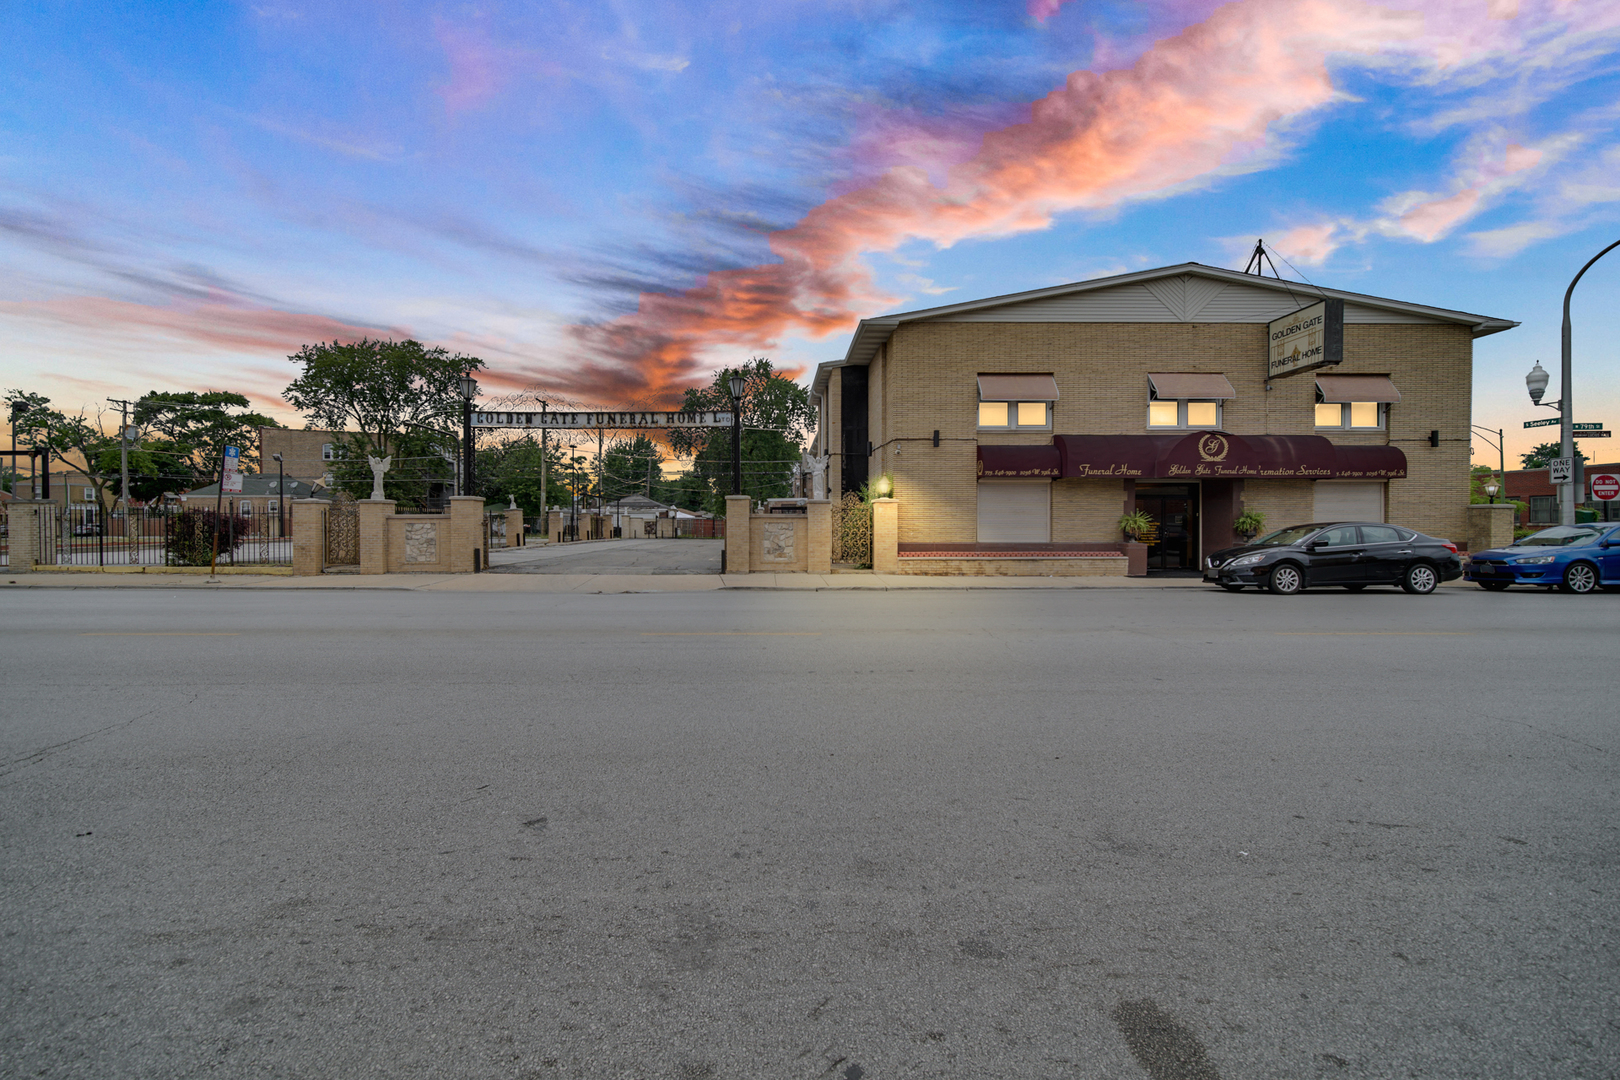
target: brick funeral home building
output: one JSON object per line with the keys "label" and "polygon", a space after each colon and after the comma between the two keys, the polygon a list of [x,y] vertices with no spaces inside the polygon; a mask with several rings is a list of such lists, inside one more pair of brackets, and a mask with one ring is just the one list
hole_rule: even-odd
{"label": "brick funeral home building", "polygon": [[1513,321],[1189,264],[862,320],[842,361],[819,366],[811,387],[820,422],[813,447],[833,499],[885,474],[893,480],[901,571],[929,572],[907,558],[998,557],[1024,550],[1030,559],[1122,549],[1119,517],[1143,510],[1159,524],[1147,552],[1148,570],[1196,569],[1204,554],[1235,542],[1233,520],[1247,510],[1262,513],[1268,528],[1322,520],[1390,521],[1464,544],[1468,535],[1472,353],[1473,339],[1515,327]]}

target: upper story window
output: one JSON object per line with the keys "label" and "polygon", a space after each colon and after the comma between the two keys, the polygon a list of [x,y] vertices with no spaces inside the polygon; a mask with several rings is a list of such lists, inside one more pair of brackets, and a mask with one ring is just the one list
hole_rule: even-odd
{"label": "upper story window", "polygon": [[335,460],[338,456],[334,443],[324,443],[322,446],[322,460],[328,461]]}
{"label": "upper story window", "polygon": [[1223,424],[1223,402],[1236,397],[1235,392],[1224,375],[1203,373],[1149,373],[1150,388],[1147,426],[1151,429],[1178,429],[1221,428]]}
{"label": "upper story window", "polygon": [[979,400],[978,426],[980,430],[1021,431],[1043,431],[1052,429],[1054,406],[1059,394],[1052,374],[980,374],[978,378]]}
{"label": "upper story window", "polygon": [[1386,426],[1388,404],[1400,401],[1400,393],[1387,375],[1318,375],[1316,380],[1315,426],[1319,429],[1360,430],[1380,430]]}

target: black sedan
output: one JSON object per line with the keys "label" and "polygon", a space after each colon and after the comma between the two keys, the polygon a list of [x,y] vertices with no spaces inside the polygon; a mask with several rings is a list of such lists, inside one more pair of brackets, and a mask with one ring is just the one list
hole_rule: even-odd
{"label": "black sedan", "polygon": [[1408,593],[1429,594],[1442,582],[1462,577],[1461,559],[1455,544],[1394,525],[1366,522],[1335,522],[1300,525],[1277,530],[1247,544],[1214,552],[1205,559],[1204,580],[1235,592],[1250,584],[1286,596],[1312,586],[1336,586],[1355,591],[1370,585],[1398,585]]}

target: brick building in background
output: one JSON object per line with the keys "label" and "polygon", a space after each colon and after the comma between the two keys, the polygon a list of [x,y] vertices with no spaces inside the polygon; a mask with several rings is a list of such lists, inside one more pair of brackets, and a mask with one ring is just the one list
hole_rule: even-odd
{"label": "brick building in background", "polygon": [[[1551,484],[1549,469],[1511,470],[1505,474],[1502,493],[1498,497],[1508,501],[1524,502],[1528,510],[1522,517],[1521,524],[1532,526],[1551,526],[1559,523],[1559,511],[1556,488]],[[1620,500],[1602,501],[1593,498],[1589,490],[1577,490],[1578,507],[1593,511],[1597,520],[1620,520]],[[1588,488],[1591,476],[1605,474],[1620,475],[1620,462],[1606,463],[1587,462],[1582,466]]]}
{"label": "brick building in background", "polygon": [[[883,473],[893,477],[901,546],[1117,543],[1121,513],[1142,508],[1159,524],[1148,567],[1181,570],[1198,566],[1203,554],[1234,542],[1233,519],[1247,509],[1265,514],[1268,528],[1319,520],[1387,520],[1462,542],[1468,537],[1472,340],[1517,326],[1512,321],[1188,264],[861,321],[842,361],[819,366],[811,387],[820,418],[812,452],[825,462],[829,494],[835,499]],[[1323,301],[1330,314],[1342,307],[1342,341],[1334,336],[1323,359],[1341,347],[1343,359],[1316,369],[1274,375],[1268,324]]]}

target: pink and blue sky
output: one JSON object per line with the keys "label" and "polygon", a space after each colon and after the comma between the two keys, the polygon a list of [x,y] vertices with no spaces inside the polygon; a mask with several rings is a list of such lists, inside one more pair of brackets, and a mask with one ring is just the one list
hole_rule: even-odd
{"label": "pink and blue sky", "polygon": [[[759,353],[799,371],[840,355],[858,318],[1192,260],[1240,268],[1256,236],[1265,236],[1284,272],[1319,284],[1519,320],[1525,325],[1477,344],[1475,422],[1508,429],[1510,456],[1534,442],[1522,376],[1538,360],[1557,376],[1559,305],[1573,271],[1620,233],[1620,4],[1610,0],[1161,0],[641,2],[44,2],[0,7],[0,386],[43,392],[68,409],[155,389],[239,389],[263,411],[297,422],[278,394],[295,372],[285,357],[306,342],[405,334],[485,358],[491,394],[535,387],[593,405],[669,401],[717,367]],[[1620,252],[1590,272],[1575,296],[1577,420],[1620,426]]]}

